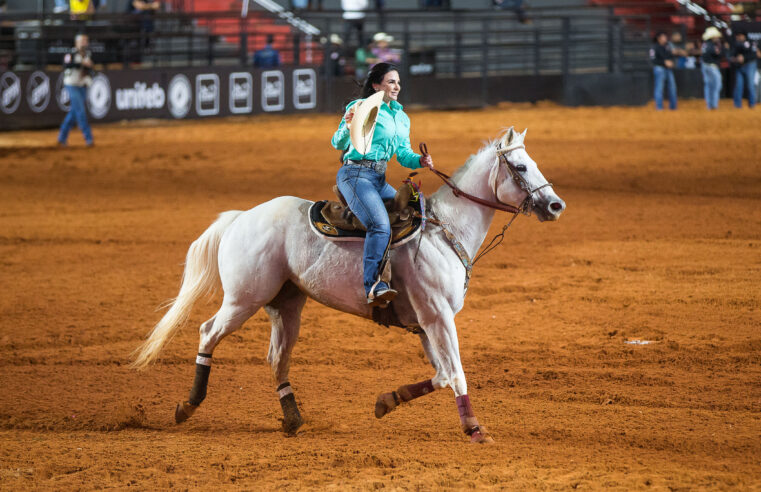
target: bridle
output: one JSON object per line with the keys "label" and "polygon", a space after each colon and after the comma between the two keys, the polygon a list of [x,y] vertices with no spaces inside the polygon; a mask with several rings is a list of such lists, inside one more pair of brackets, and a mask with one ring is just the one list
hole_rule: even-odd
{"label": "bridle", "polygon": [[[518,208],[525,215],[530,216],[535,204],[534,194],[545,187],[552,187],[552,183],[548,182],[532,189],[528,182],[525,178],[512,162],[507,158],[507,154],[515,150],[521,149],[525,149],[525,145],[522,143],[515,144],[502,148],[500,142],[500,148],[496,150],[500,163],[504,163],[506,169],[512,180],[527,194],[525,198]],[[495,179],[494,188],[495,199],[500,203],[498,198],[497,189],[498,185]]]}
{"label": "bridle", "polygon": [[[473,202],[486,207],[515,214],[522,213],[526,215],[531,215],[531,211],[535,204],[534,194],[538,191],[546,187],[550,187],[553,185],[549,182],[532,189],[528,182],[511,162],[510,162],[506,155],[515,150],[521,149],[525,149],[525,145],[519,143],[502,148],[500,143],[500,146],[496,151],[500,164],[504,164],[508,174],[511,178],[526,194],[526,197],[518,207],[500,201],[497,192],[498,184],[496,179],[494,185],[494,190],[495,201],[489,201],[466,192],[462,190],[455,184],[450,176],[436,169],[429,169],[435,174],[443,180],[452,190],[455,196],[465,198]],[[424,157],[429,155],[427,145],[423,142],[419,147],[421,152]]]}
{"label": "bridle", "polygon": [[[441,221],[436,220],[435,215],[431,212],[434,219],[443,230],[451,246],[462,262],[466,271],[465,290],[467,290],[473,266],[478,260],[501,244],[504,239],[504,234],[520,213],[530,216],[535,204],[534,194],[542,189],[553,185],[549,182],[532,189],[529,183],[507,157],[510,152],[520,149],[525,149],[525,145],[521,142],[503,148],[501,143],[496,151],[499,161],[498,165],[504,164],[511,179],[526,193],[526,197],[518,207],[499,201],[497,190],[498,184],[495,178],[494,191],[495,201],[489,201],[463,191],[455,184],[450,176],[436,169],[429,169],[440,178],[452,189],[453,194],[457,197],[462,197],[480,205],[497,210],[509,212],[513,215],[507,224],[503,226],[502,231],[495,236],[479,255],[471,260],[463,246]],[[424,157],[429,155],[427,145],[423,142],[419,147],[421,152]]]}

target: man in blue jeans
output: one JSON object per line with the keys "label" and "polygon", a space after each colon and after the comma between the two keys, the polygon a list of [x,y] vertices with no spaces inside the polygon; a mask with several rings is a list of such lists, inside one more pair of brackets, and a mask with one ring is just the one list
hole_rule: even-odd
{"label": "man in blue jeans", "polygon": [[70,110],[66,116],[60,128],[58,139],[58,144],[65,147],[69,132],[74,124],[78,125],[83,134],[88,147],[93,146],[93,138],[87,118],[86,102],[87,94],[87,88],[92,82],[91,74],[93,65],[89,48],[89,40],[86,35],[80,34],[75,37],[75,48],[64,56],[64,87],[69,96],[70,104]]}
{"label": "man in blue jeans", "polygon": [[663,93],[664,85],[666,85],[669,102],[669,108],[674,111],[677,107],[677,91],[676,84],[673,73],[674,61],[675,56],[671,44],[668,39],[668,35],[664,32],[660,32],[656,34],[655,45],[651,48],[649,53],[651,62],[653,64],[654,82],[654,97],[657,110],[663,110]]}
{"label": "man in blue jeans", "polygon": [[714,26],[708,27],[703,35],[703,45],[701,49],[701,68],[704,81],[704,95],[708,110],[714,110],[718,108],[719,101],[722,87],[722,77],[720,69],[720,64],[725,57],[725,53],[722,38],[722,33]]}
{"label": "man in blue jeans", "polygon": [[742,101],[745,89],[747,86],[748,98],[748,104],[751,109],[755,106],[756,98],[755,76],[757,71],[757,61],[759,50],[756,42],[747,39],[747,34],[742,31],[735,32],[735,41],[731,51],[731,61],[733,62],[735,71],[735,84],[733,96],[734,100],[734,104],[736,108],[742,108]]}

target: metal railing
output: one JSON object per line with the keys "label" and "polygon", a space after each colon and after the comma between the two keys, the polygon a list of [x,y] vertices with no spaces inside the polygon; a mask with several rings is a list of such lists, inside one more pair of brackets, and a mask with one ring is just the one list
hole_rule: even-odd
{"label": "metal railing", "polygon": [[[644,14],[616,14],[619,8],[642,8],[651,5],[643,2],[621,3],[598,8],[558,6],[525,10],[530,23],[522,24],[511,11],[459,10],[405,10],[367,11],[364,21],[365,37],[382,30],[396,37],[393,47],[401,51],[404,74],[411,76],[424,72],[446,77],[460,77],[511,74],[559,74],[642,70],[647,68],[647,50],[654,30],[670,24],[675,15],[689,16],[689,12],[657,11]],[[0,22],[0,67],[29,68],[60,64],[64,53],[70,49],[75,33],[89,33],[96,63],[128,67],[250,64],[254,47],[263,45],[272,25],[287,25],[265,11],[255,13],[263,22],[259,23],[232,12],[189,12],[157,13],[149,18],[124,14],[95,14],[77,21],[64,14],[5,14]],[[319,28],[323,36],[311,38],[293,29],[280,28],[275,44],[287,64],[323,62],[325,75],[336,74],[335,60],[345,60],[344,72],[351,75],[354,43],[349,42],[340,47],[327,42],[331,33],[343,34],[348,31],[339,11],[301,12],[308,21]]]}

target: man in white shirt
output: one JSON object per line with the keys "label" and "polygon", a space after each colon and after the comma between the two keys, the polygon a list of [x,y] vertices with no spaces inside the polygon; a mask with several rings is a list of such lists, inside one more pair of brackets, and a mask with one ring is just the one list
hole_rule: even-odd
{"label": "man in white shirt", "polygon": [[81,34],[75,37],[75,47],[64,58],[64,87],[69,97],[70,109],[60,128],[58,139],[58,144],[65,147],[70,129],[76,124],[83,133],[88,148],[93,145],[93,138],[87,118],[86,100],[87,96],[87,88],[92,82],[92,70],[93,64],[89,47],[89,40],[88,36]]}

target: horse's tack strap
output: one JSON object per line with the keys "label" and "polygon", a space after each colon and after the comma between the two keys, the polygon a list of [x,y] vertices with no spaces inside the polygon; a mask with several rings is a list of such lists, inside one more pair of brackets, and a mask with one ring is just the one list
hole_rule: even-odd
{"label": "horse's tack strap", "polygon": [[443,231],[452,248],[458,256],[464,267],[465,267],[466,273],[464,285],[464,290],[467,291],[472,273],[473,264],[465,248],[460,241],[456,238],[452,232],[448,230],[442,222],[436,218],[436,217],[431,210],[430,216],[431,215]]}

